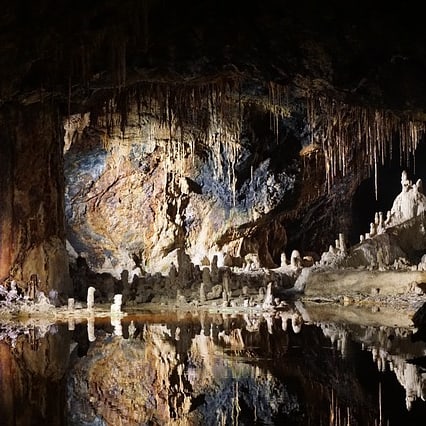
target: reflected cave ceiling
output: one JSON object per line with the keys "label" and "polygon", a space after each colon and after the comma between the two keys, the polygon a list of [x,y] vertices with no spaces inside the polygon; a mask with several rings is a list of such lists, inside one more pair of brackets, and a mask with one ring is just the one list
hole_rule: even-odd
{"label": "reflected cave ceiling", "polygon": [[[416,156],[416,170],[413,154],[423,147],[426,54],[426,37],[419,12],[407,6],[358,2],[354,4],[270,1],[248,3],[241,1],[90,1],[56,2],[49,0],[7,2],[0,18],[0,105],[4,109],[12,105],[53,105],[63,118],[90,112],[90,124],[71,126],[71,142],[64,156],[66,233],[75,251],[87,253],[94,269],[119,272],[114,268],[135,265],[160,267],[161,260],[178,248],[186,248],[194,258],[224,250],[240,255],[257,251],[265,267],[279,264],[280,252],[297,248],[305,252],[323,250],[343,231],[355,241],[356,231],[365,232],[368,224],[359,221],[366,201],[372,214],[378,208],[387,209],[398,191],[401,168],[423,178],[422,161]],[[392,177],[397,186],[390,191],[379,190]]]}

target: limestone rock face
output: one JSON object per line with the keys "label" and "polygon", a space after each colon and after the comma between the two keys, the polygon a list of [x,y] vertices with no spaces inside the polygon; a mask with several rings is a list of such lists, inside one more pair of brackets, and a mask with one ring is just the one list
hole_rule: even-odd
{"label": "limestone rock face", "polygon": [[261,252],[263,263],[272,266],[286,243],[285,229],[277,222],[268,224],[264,219],[294,187],[295,171],[285,166],[275,170],[271,167],[271,158],[274,154],[273,147],[267,146],[261,155],[265,159],[255,164],[250,173],[249,160],[260,153],[253,142],[239,143],[223,142],[217,148],[212,140],[210,146],[194,149],[197,128],[188,127],[182,140],[154,118],[148,116],[149,111],[137,114],[136,103],[128,113],[124,133],[119,127],[108,131],[105,117],[99,118],[82,132],[76,132],[65,155],[66,197],[66,214],[69,242],[74,252],[85,257],[90,267],[97,272],[108,272],[119,278],[122,269],[132,270],[138,267],[150,272],[168,272],[171,262],[176,260],[176,249],[183,247],[194,261],[201,262],[202,258],[230,251],[234,256],[251,252]]}

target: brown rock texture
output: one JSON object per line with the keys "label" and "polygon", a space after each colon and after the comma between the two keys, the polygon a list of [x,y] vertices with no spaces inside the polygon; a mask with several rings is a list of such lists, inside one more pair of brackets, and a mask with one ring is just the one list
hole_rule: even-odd
{"label": "brown rock texture", "polygon": [[[274,152],[274,134],[268,130],[268,138],[263,149],[258,149],[253,141],[247,140],[244,144],[233,139],[239,127],[250,125],[233,115],[221,117],[223,135],[212,134],[215,129],[214,117],[221,103],[207,111],[208,124],[203,128],[194,121],[179,125],[179,118],[172,118],[172,127],[166,125],[153,107],[142,108],[133,98],[126,111],[126,126],[108,129],[108,122],[118,122],[123,119],[119,111],[111,115],[98,116],[80,134],[76,133],[65,154],[66,196],[66,210],[69,241],[75,252],[87,258],[90,267],[99,272],[109,272],[118,277],[123,269],[131,270],[140,267],[144,271],[168,273],[171,262],[177,260],[177,249],[184,249],[197,264],[205,257],[212,259],[215,254],[222,260],[226,253],[236,256],[252,253],[259,254],[264,265],[274,267],[286,243],[286,231],[282,224],[267,216],[275,209],[294,185],[296,171],[282,166],[270,171],[271,156]],[[264,113],[258,126],[269,126],[269,115]],[[188,110],[180,118],[191,116],[194,105],[188,104]],[[207,107],[201,99],[199,107]],[[250,159],[255,159],[254,165],[250,166]],[[200,132],[208,133],[200,139]]]}
{"label": "brown rock texture", "polygon": [[64,186],[62,155],[63,141],[54,110],[47,105],[34,104],[26,106],[10,106],[3,108],[0,115],[1,125],[1,154],[3,165],[0,169],[0,196],[2,207],[0,214],[0,276],[3,280],[10,275],[20,282],[27,283],[32,274],[37,274],[40,281],[40,289],[46,292],[50,289],[55,289],[61,293],[72,293],[65,247],[64,204],[63,192]]}

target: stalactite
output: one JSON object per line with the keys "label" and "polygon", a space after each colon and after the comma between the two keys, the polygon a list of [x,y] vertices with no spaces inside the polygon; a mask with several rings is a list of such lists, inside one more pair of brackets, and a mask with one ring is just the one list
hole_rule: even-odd
{"label": "stalactite", "polygon": [[[208,148],[215,178],[227,182],[234,205],[236,201],[237,175],[236,169],[240,153],[240,137],[242,129],[244,102],[254,102],[241,97],[241,81],[237,78],[218,78],[211,82],[177,83],[145,82],[124,90],[117,90],[104,103],[103,123],[109,134],[119,125],[123,135],[127,125],[130,105],[136,105],[139,120],[148,115],[151,137],[159,133],[164,136],[162,148],[167,156],[165,183],[171,175],[174,182],[185,174],[190,163],[194,161],[199,143]],[[306,99],[306,117],[309,134],[308,144],[320,146],[324,157],[326,187],[329,191],[336,180],[353,172],[359,180],[363,176],[373,174],[377,193],[378,168],[392,157],[392,144],[395,137],[400,138],[400,164],[407,164],[413,156],[419,140],[425,134],[425,124],[410,117],[398,116],[388,111],[347,104],[339,100],[311,93]],[[279,128],[283,119],[289,115],[289,87],[270,82],[265,88],[265,99],[255,101],[270,113],[272,129],[279,141]],[[120,70],[117,79],[125,78]]]}
{"label": "stalactite", "polygon": [[165,149],[167,160],[165,173],[181,176],[185,174],[186,160],[188,156],[193,163],[195,154],[197,141],[204,141],[211,150],[214,172],[217,179],[226,179],[235,203],[236,179],[235,167],[238,157],[242,115],[241,101],[239,96],[235,97],[239,92],[237,82],[219,81],[214,83],[194,85],[149,83],[139,85],[128,97],[121,93],[116,94],[114,102],[110,100],[105,103],[104,113],[106,126],[111,132],[118,115],[122,125],[127,123],[128,103],[133,101],[137,106],[137,112],[140,119],[143,114],[143,110],[154,118],[150,124],[152,133],[162,129],[168,131],[167,145]]}
{"label": "stalactite", "polygon": [[270,114],[270,129],[275,133],[277,144],[279,140],[279,125],[281,119],[290,115],[289,109],[288,96],[288,87],[274,82],[269,82],[268,87],[268,99],[267,108]]}
{"label": "stalactite", "polygon": [[[307,121],[310,134],[310,143],[313,143],[315,138],[321,139],[321,144],[324,155],[327,188],[329,191],[337,177],[346,175],[352,171],[357,172],[355,168],[359,163],[361,168],[366,167],[368,174],[374,173],[375,189],[377,198],[377,190],[379,165],[384,165],[392,156],[392,145],[394,137],[399,137],[400,145],[400,164],[408,167],[410,159],[413,155],[419,141],[425,134],[425,122],[415,121],[410,116],[398,116],[388,111],[352,106],[336,100],[323,97],[311,95],[307,97],[306,110]],[[349,164],[353,164],[354,169],[349,171]]]}

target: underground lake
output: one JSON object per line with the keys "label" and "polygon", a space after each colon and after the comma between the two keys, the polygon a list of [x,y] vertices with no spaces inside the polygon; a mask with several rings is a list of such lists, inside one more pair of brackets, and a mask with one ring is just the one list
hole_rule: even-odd
{"label": "underground lake", "polygon": [[328,308],[322,304],[305,304],[296,301],[272,312],[220,312],[197,310],[144,310],[129,312],[121,316],[69,316],[67,320],[51,321],[45,319],[3,320],[0,326],[0,409],[2,425],[256,425],[421,425],[426,413],[426,336],[423,331],[406,325],[394,317],[395,324],[383,325],[383,312],[371,310],[365,317],[364,323],[341,319],[324,320],[321,311]]}

